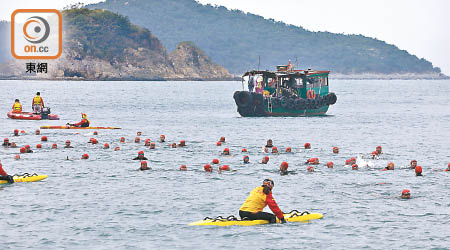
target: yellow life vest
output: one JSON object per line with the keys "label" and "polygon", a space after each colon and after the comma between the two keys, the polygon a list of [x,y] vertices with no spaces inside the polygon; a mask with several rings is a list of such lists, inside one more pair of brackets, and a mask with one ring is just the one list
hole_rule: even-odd
{"label": "yellow life vest", "polygon": [[40,96],[35,96],[33,99],[33,103],[36,105],[40,105],[43,103],[41,102],[42,100]]}
{"label": "yellow life vest", "polygon": [[241,207],[240,210],[245,211],[247,211],[253,213],[261,212],[267,204],[266,203],[266,195],[263,191],[263,187],[262,186],[260,187],[254,188]]}
{"label": "yellow life vest", "polygon": [[19,102],[15,102],[13,106],[13,110],[16,111],[20,111],[18,112],[22,111],[22,106]]}

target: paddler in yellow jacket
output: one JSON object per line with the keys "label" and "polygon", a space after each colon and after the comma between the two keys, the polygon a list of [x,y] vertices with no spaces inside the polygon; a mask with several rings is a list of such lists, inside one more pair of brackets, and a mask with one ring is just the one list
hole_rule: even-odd
{"label": "paddler in yellow jacket", "polygon": [[91,122],[87,119],[87,115],[85,113],[81,113],[82,117],[82,119],[79,123],[73,124],[67,123],[67,125],[78,127],[89,127],[90,123]]}
{"label": "paddler in yellow jacket", "polygon": [[33,99],[32,104],[32,108],[33,112],[37,114],[41,113],[42,109],[44,106],[44,102],[41,96],[40,97],[40,92],[37,92],[35,97]]}
{"label": "paddler in yellow jacket", "polygon": [[[280,209],[272,196],[272,190],[274,186],[274,183],[272,179],[265,179],[262,186],[253,189],[239,210],[239,214],[242,219],[246,218],[250,220],[266,220],[272,223],[277,223],[276,218],[278,218],[281,223],[285,223],[284,215]],[[263,212],[263,210],[266,206],[267,204],[274,214]]]}
{"label": "paddler in yellow jacket", "polygon": [[22,106],[19,100],[20,99],[15,99],[15,102],[12,107],[12,112],[15,113],[21,113],[22,111]]}

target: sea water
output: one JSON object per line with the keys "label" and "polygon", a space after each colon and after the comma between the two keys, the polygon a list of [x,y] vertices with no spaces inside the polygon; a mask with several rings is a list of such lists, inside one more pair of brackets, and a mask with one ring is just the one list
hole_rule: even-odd
{"label": "sea water", "polygon": [[[1,185],[0,236],[2,249],[175,249],[209,249],[224,248],[247,249],[293,249],[297,248],[332,249],[362,248],[373,249],[448,249],[450,217],[450,173],[442,171],[450,161],[450,81],[427,81],[331,80],[329,90],[336,93],[338,100],[329,110],[326,116],[295,118],[244,118],[237,114],[233,91],[242,89],[241,82],[144,82],[0,81],[0,138],[8,137],[20,146],[30,144],[35,153],[21,155],[21,160],[13,160],[19,149],[0,148],[0,160],[8,174],[32,173],[47,174],[49,178],[41,182]],[[273,196],[285,213],[293,209],[324,214],[324,219],[307,223],[294,223],[245,227],[192,227],[187,224],[207,217],[237,215],[241,205],[251,190],[269,177],[275,181]],[[46,103],[62,120],[24,121],[8,119],[6,115],[17,97],[22,102],[24,111],[31,111],[31,101],[38,90]],[[39,136],[33,133],[41,125],[62,125],[80,121],[82,112],[87,114],[92,126],[118,126],[122,130],[99,130],[97,137],[87,130],[42,130]],[[271,159],[266,166],[258,163],[266,155],[261,150],[269,137],[281,151],[279,155],[267,154]],[[203,166],[216,158],[234,170],[219,174],[215,165],[213,173],[204,173]],[[151,171],[137,171],[140,163],[131,159],[144,149]],[[156,150],[134,143],[137,131],[142,131],[141,141],[149,138],[156,143]],[[321,162],[314,173],[306,172],[305,160],[317,156]],[[423,167],[423,177],[417,177],[407,167],[413,158]],[[358,157],[359,171],[353,171],[343,165],[351,157]],[[289,163],[290,175],[280,176],[278,169],[282,160]],[[380,144],[384,153],[379,160],[369,159],[370,154]],[[406,201],[398,198],[404,188],[411,189],[412,198]],[[169,143],[186,140],[187,148],[169,148]],[[242,148],[248,149],[250,164],[242,165]],[[380,171],[391,161],[395,163],[395,171]],[[75,148],[64,150],[63,146],[68,138]],[[26,131],[18,137],[12,137],[14,128]],[[226,146],[230,149],[231,156],[219,155]],[[215,146],[221,136],[226,136],[226,144]],[[92,136],[98,139],[97,146],[87,143]],[[188,172],[178,171],[180,164],[187,164]],[[166,136],[166,143],[158,143],[160,133]],[[311,142],[312,150],[302,149],[305,142]],[[340,154],[332,154],[332,146],[340,147]],[[336,163],[334,169],[325,168],[328,161]],[[85,152],[91,156],[87,161],[79,159]],[[48,136],[48,142],[39,142],[42,135]],[[103,143],[110,143],[111,149],[102,149]],[[288,146],[293,148],[293,153],[283,153]],[[118,143],[121,136],[126,137],[126,143]],[[43,149],[34,148],[37,143],[43,143]],[[58,149],[50,149],[53,143],[58,143]],[[121,151],[112,151],[118,145]]]}

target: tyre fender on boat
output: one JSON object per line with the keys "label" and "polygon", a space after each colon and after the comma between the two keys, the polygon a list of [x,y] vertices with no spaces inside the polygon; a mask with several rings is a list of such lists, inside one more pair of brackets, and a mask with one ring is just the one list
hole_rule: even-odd
{"label": "tyre fender on boat", "polygon": [[281,105],[283,108],[287,108],[288,106],[288,98],[286,97],[282,97],[281,100]]}
{"label": "tyre fender on boat", "polygon": [[336,97],[335,93],[331,92],[333,93],[330,93],[330,102],[328,102],[332,105],[335,104],[337,100],[337,95]]}
{"label": "tyre fender on boat", "polygon": [[281,102],[279,98],[272,98],[272,108],[279,108],[281,104]]}
{"label": "tyre fender on boat", "polygon": [[235,101],[238,106],[238,107],[245,108],[249,107],[253,103],[253,99],[249,92],[245,91],[236,91],[234,95]]}
{"label": "tyre fender on boat", "polygon": [[288,97],[287,104],[288,109],[295,109],[295,99],[289,98]]}

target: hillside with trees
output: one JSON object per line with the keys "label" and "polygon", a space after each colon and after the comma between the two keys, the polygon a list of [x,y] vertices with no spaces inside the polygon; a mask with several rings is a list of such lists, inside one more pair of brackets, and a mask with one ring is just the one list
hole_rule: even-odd
{"label": "hillside with trees", "polygon": [[274,69],[275,65],[286,64],[290,58],[294,62],[297,57],[300,68],[325,69],[344,74],[376,73],[381,74],[412,73],[426,73],[439,74],[441,70],[425,59],[420,59],[397,47],[379,40],[358,35],[348,35],[325,32],[312,32],[303,28],[264,18],[253,14],[218,6],[203,5],[193,0],[107,0],[87,7],[90,8],[106,9],[129,17],[132,22],[147,28],[160,39],[169,51],[175,50],[178,41],[192,41],[196,44],[217,63],[226,67],[230,72],[238,74],[250,69],[257,68],[260,55],[260,69]]}
{"label": "hillside with trees", "polygon": [[[61,57],[55,60],[48,60],[49,73],[31,75],[25,73],[24,64],[32,60],[20,60],[12,59],[0,65],[0,77],[7,79],[18,79],[40,77],[50,79],[106,80],[155,80],[172,79],[185,80],[189,79],[220,80],[232,78],[226,69],[214,63],[207,55],[191,42],[192,46],[185,46],[186,42],[180,43],[180,49],[169,55],[161,41],[148,30],[131,23],[128,17],[100,9],[92,10],[85,8],[71,8],[63,11],[63,53]],[[3,52],[8,46],[1,46]],[[46,60],[38,60],[42,62]]]}

